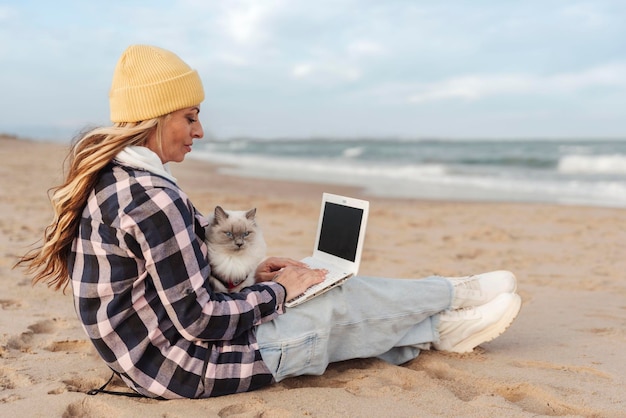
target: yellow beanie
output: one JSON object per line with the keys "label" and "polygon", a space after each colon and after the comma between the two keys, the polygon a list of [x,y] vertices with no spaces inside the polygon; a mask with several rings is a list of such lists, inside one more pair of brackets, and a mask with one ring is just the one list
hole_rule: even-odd
{"label": "yellow beanie", "polygon": [[110,107],[110,117],[112,122],[136,122],[151,119],[188,107],[200,104],[204,99],[204,91],[198,72],[192,69],[174,53],[154,46],[138,45],[133,45],[125,50],[116,66],[109,95]]}

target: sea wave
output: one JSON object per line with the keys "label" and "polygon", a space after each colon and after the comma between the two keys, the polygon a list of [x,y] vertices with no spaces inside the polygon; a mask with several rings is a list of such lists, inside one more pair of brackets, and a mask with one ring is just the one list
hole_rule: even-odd
{"label": "sea wave", "polygon": [[620,154],[612,154],[610,155],[567,155],[560,158],[558,166],[558,172],[566,174],[626,174],[626,155]]}
{"label": "sea wave", "polygon": [[354,158],[358,157],[363,154],[364,150],[364,147],[350,147],[343,150],[342,155],[347,158]]}
{"label": "sea wave", "polygon": [[442,177],[448,172],[447,166],[440,164],[417,164],[403,165],[354,161],[347,159],[334,160],[326,159],[280,158],[235,154],[195,151],[192,157],[223,164],[236,166],[240,169],[256,172],[260,175],[269,175],[276,177],[311,179],[335,179],[339,176],[343,178],[355,180],[359,178],[364,182],[373,179],[381,179],[417,181],[426,177]]}
{"label": "sea wave", "polygon": [[330,157],[275,156],[221,152],[198,149],[189,157],[222,164],[224,172],[242,176],[328,183],[362,187],[375,195],[393,197],[475,200],[530,201],[605,206],[626,207],[626,154],[608,155],[567,155],[558,160],[558,166],[521,169],[514,165],[491,167],[487,165],[459,165],[457,160],[450,164],[442,162],[423,162],[403,163],[381,159],[374,161],[365,161],[358,158],[361,147],[353,147],[349,154]]}

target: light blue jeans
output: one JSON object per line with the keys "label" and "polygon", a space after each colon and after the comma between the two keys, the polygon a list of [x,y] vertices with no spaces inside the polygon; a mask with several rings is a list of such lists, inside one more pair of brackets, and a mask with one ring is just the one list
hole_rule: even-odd
{"label": "light blue jeans", "polygon": [[274,320],[257,327],[257,338],[262,356],[277,382],[291,376],[323,374],[329,363],[358,358],[378,357],[393,364],[402,364],[417,357],[421,349],[438,340],[438,313],[450,307],[453,291],[451,282],[441,277],[431,277],[419,280],[354,277],[338,287],[312,300],[292,308]]}

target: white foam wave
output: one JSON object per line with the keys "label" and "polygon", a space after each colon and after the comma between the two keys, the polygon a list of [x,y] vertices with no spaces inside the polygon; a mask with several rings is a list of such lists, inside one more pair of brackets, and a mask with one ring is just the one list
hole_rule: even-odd
{"label": "white foam wave", "polygon": [[359,156],[363,154],[365,148],[361,147],[349,147],[351,148],[347,148],[342,152],[343,157],[350,158],[354,158]]}
{"label": "white foam wave", "polygon": [[246,149],[248,146],[248,141],[244,140],[232,140],[228,142],[228,149],[231,151],[240,151]]}
{"label": "white foam wave", "polygon": [[[339,161],[273,158],[204,152],[195,150],[191,157],[215,162],[231,167],[222,169],[229,173],[244,176],[319,182],[357,186],[367,188],[372,194],[393,197],[496,200],[521,201],[540,201],[607,206],[626,207],[626,182],[605,180],[607,181],[551,179],[515,178],[504,176],[456,174],[448,170],[446,166],[437,164],[396,166],[370,163],[366,164],[346,159]],[[566,164],[581,167],[565,159],[565,170],[572,170]],[[619,164],[615,160],[610,164]],[[622,164],[626,165],[626,161],[622,160]]]}
{"label": "white foam wave", "polygon": [[381,164],[374,164],[342,160],[338,161],[276,158],[222,154],[211,152],[194,151],[192,157],[223,164],[234,165],[249,172],[255,171],[262,175],[270,175],[274,177],[297,178],[310,180],[315,179],[319,180],[338,179],[377,179],[384,178],[394,180],[417,180],[427,177],[439,177],[445,175],[447,171],[445,165],[433,164],[394,166]]}
{"label": "white foam wave", "polygon": [[626,155],[620,154],[614,154],[612,155],[568,155],[561,158],[558,165],[558,171],[565,174],[626,174]]}

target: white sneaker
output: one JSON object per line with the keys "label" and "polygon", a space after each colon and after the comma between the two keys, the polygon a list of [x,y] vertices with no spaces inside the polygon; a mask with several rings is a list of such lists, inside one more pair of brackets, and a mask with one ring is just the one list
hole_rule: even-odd
{"label": "white sneaker", "polygon": [[442,312],[439,316],[440,320],[439,329],[440,340],[432,346],[437,350],[461,353],[471,352],[476,346],[492,340],[502,334],[514,320],[521,308],[521,298],[515,293],[503,293],[498,296],[488,303],[478,307],[468,308]]}
{"label": "white sneaker", "polygon": [[448,278],[452,283],[454,287],[454,294],[451,306],[451,310],[469,307],[481,306],[489,302],[502,293],[514,293],[516,290],[516,277],[511,271],[501,270],[481,274],[463,277],[452,277]]}

